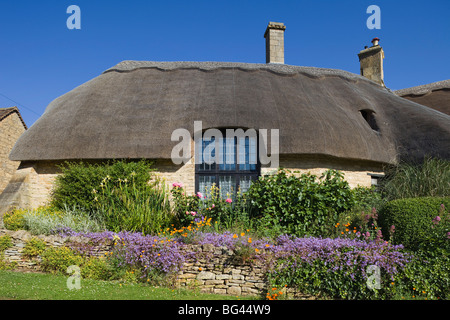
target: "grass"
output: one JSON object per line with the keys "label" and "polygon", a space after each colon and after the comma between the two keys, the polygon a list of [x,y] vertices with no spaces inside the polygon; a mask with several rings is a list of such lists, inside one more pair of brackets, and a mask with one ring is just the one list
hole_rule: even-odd
{"label": "grass", "polygon": [[144,284],[120,283],[115,281],[103,281],[87,279],[81,279],[81,288],[71,290],[67,288],[67,276],[37,273],[25,273],[9,271],[0,271],[0,300],[110,300],[226,300],[249,299],[257,299],[257,297],[241,297],[222,295],[201,293],[195,290],[162,288],[149,286]]}

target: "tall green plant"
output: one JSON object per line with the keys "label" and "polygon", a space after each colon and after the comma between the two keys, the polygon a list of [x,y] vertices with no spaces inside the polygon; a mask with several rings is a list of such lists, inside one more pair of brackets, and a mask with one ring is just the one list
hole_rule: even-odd
{"label": "tall green plant", "polygon": [[135,182],[133,174],[129,179],[121,179],[114,181],[107,177],[102,182],[99,189],[96,193],[95,200],[98,204],[100,214],[108,229],[117,232],[122,230],[133,231],[137,231],[145,233],[156,233],[160,228],[164,228],[170,225],[172,219],[168,197],[168,190],[165,182],[158,179],[140,185]]}
{"label": "tall green plant", "polygon": [[52,195],[52,205],[58,208],[71,207],[77,207],[100,219],[109,230],[116,231],[126,230],[148,233],[156,233],[160,227],[167,227],[171,220],[170,205],[168,199],[168,191],[165,182],[154,176],[151,162],[144,160],[138,161],[116,161],[99,164],[91,164],[80,162],[67,162],[62,168],[62,174],[56,178],[56,186]]}
{"label": "tall green plant", "polygon": [[405,198],[426,197],[444,197],[450,195],[450,161],[432,158],[427,158],[420,164],[404,163],[391,167],[386,170],[386,177],[381,184],[381,190],[385,198],[389,200]]}

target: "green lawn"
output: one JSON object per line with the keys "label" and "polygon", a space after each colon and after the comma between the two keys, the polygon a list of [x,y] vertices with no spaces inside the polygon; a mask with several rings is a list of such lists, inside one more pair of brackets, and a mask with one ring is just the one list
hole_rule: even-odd
{"label": "green lawn", "polygon": [[120,283],[113,281],[102,281],[86,279],[81,279],[81,289],[68,290],[67,283],[68,276],[36,273],[24,273],[8,271],[0,271],[0,300],[12,299],[21,300],[131,300],[226,300],[249,299],[254,299],[257,297],[248,297],[250,298],[231,296],[206,294],[191,290],[154,287],[143,284]]}

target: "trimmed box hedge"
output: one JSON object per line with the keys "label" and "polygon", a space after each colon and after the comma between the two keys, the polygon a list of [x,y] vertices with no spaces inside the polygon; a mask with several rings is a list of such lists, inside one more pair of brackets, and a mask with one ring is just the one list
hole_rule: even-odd
{"label": "trimmed box hedge", "polygon": [[412,249],[416,249],[420,243],[426,240],[432,229],[433,219],[440,214],[442,203],[445,207],[445,211],[447,215],[450,207],[450,197],[420,197],[416,198],[410,198],[393,200],[387,203],[382,209],[379,216],[379,222],[382,228],[384,234],[388,234],[389,229],[393,224],[395,227],[394,244],[402,244],[407,248]]}

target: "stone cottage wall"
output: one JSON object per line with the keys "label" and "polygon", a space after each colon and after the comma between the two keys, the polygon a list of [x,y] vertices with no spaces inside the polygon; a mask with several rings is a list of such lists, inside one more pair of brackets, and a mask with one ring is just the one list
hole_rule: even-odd
{"label": "stone cottage wall", "polygon": [[[317,155],[281,155],[279,160],[280,167],[287,169],[292,172],[297,176],[306,173],[310,173],[320,177],[326,170],[331,169],[339,170],[344,174],[344,178],[349,184],[352,189],[358,186],[369,187],[372,185],[372,179],[371,174],[382,175],[384,174],[382,164],[368,161],[360,161],[343,159]],[[261,170],[261,175],[267,174],[275,171],[274,169],[262,167]]]}
{"label": "stone cottage wall", "polygon": [[[250,262],[236,260],[233,251],[223,247],[216,247],[210,244],[203,245],[185,245],[187,259],[182,268],[176,276],[175,285],[180,288],[197,289],[202,292],[238,296],[264,296],[270,289],[265,273],[266,261],[256,261]],[[15,231],[0,229],[0,236],[9,235],[12,239],[13,245],[4,251],[4,258],[7,262],[16,264],[16,271],[41,271],[40,258],[29,259],[22,256],[22,251],[26,244],[33,236],[28,232],[23,230]],[[79,237],[73,237],[47,236],[41,235],[36,237],[44,241],[48,247],[62,247],[68,242],[86,242],[90,239]],[[285,297],[297,299],[314,299],[316,297],[304,294],[293,288],[277,288],[277,291],[282,291]],[[91,249],[91,253],[98,257],[102,257],[113,248],[113,243],[100,245]],[[195,256],[189,254],[196,251]]]}
{"label": "stone cottage wall", "polygon": [[19,116],[15,111],[1,121],[0,122],[0,195],[8,184],[15,171],[19,165],[19,161],[13,161],[9,160],[9,154],[17,140],[20,136],[25,130],[24,126]]}
{"label": "stone cottage wall", "polygon": [[[19,168],[11,179],[11,182],[0,196],[0,216],[9,210],[14,207],[23,208],[36,208],[46,204],[50,199],[51,192],[55,178],[61,172],[57,166],[62,162],[44,161],[37,162],[22,162]],[[287,156],[282,155],[280,158],[280,166],[291,171],[298,176],[303,173],[309,173],[314,174],[320,177],[322,173],[328,169],[333,169],[340,170],[352,188],[359,186],[370,187],[372,182],[371,174],[383,175],[383,170],[382,165],[378,163],[359,161],[353,161],[342,159],[320,156],[309,155]],[[164,179],[168,187],[171,189],[174,182],[182,182],[186,192],[189,196],[195,192],[195,165],[193,157],[188,163],[180,165],[174,165],[170,159],[166,160],[162,159],[154,160],[154,166],[155,172],[159,177]],[[261,175],[270,174],[277,170],[272,168],[261,167]]]}

